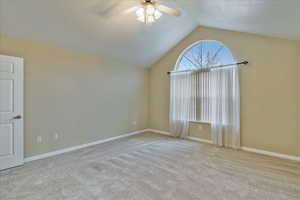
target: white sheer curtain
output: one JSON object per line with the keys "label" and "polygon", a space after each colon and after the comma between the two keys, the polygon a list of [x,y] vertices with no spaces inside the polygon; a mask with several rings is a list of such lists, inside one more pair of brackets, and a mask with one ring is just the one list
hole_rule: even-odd
{"label": "white sheer curtain", "polygon": [[188,135],[189,121],[202,121],[211,123],[212,131],[212,139],[214,144],[225,147],[238,148],[240,147],[240,104],[239,71],[237,67],[232,68],[220,69],[209,71],[199,71],[191,73],[180,73],[171,75],[171,82],[170,125],[171,133],[175,136],[184,137]]}
{"label": "white sheer curtain", "polygon": [[236,67],[232,68],[215,70],[210,72],[210,76],[209,83],[210,81],[211,103],[211,115],[212,137],[213,143],[220,146],[235,148],[240,148],[240,96],[239,73],[239,69]]}
{"label": "white sheer curtain", "polygon": [[192,86],[193,82],[191,73],[177,73],[175,74],[171,74],[170,97],[170,131],[175,137],[179,137],[183,138],[188,135],[189,125],[189,121],[195,119],[195,107],[193,101],[193,96],[195,91]]}

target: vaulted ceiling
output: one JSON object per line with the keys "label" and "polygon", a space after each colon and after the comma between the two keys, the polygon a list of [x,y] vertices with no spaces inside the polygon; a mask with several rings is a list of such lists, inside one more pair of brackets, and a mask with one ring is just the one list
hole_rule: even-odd
{"label": "vaulted ceiling", "polygon": [[259,34],[275,36],[292,39],[300,39],[300,28],[299,24],[300,14],[300,0],[159,0],[165,4],[182,11],[183,16],[177,17],[165,15],[151,26],[147,26],[135,20],[134,13],[125,15],[121,12],[138,4],[140,0],[0,0],[0,30],[2,34],[45,43],[70,49],[81,52],[124,63],[129,65],[147,67],[156,61],[199,25]]}

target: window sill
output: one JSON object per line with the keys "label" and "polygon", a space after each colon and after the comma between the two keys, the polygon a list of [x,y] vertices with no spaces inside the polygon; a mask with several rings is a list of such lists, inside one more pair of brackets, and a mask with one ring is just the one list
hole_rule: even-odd
{"label": "window sill", "polygon": [[211,122],[207,121],[189,121],[190,123],[194,123],[205,124],[209,124],[210,126]]}

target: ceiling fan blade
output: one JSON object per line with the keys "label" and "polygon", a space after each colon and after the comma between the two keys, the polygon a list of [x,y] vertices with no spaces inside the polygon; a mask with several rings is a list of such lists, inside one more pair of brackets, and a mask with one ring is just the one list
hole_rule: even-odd
{"label": "ceiling fan blade", "polygon": [[181,16],[181,12],[172,8],[170,8],[161,4],[156,3],[156,5],[157,9],[168,14],[176,16]]}
{"label": "ceiling fan blade", "polygon": [[102,7],[98,6],[94,8],[99,16],[103,17],[104,18],[108,18],[112,16],[120,9],[119,6],[120,8],[120,4],[121,3],[117,2],[111,1],[113,2],[109,2],[110,4],[103,6],[104,5],[100,6]]}
{"label": "ceiling fan blade", "polygon": [[137,11],[140,7],[141,6],[139,6],[136,6],[132,7],[128,9],[127,9],[122,13],[127,14]]}
{"label": "ceiling fan blade", "polygon": [[131,6],[135,6],[139,3],[135,0],[122,0],[124,1],[116,0],[109,0],[111,1],[107,1],[104,5],[101,5],[101,8],[97,6],[95,9],[97,9],[97,14],[102,17],[105,18],[111,18],[115,16],[117,16],[122,13],[128,8],[133,7]]}

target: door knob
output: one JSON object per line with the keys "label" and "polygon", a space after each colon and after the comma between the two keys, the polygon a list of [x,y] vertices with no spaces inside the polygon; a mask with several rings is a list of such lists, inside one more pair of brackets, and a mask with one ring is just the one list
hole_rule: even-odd
{"label": "door knob", "polygon": [[14,120],[18,119],[22,119],[22,116],[20,115],[18,115],[12,118]]}

